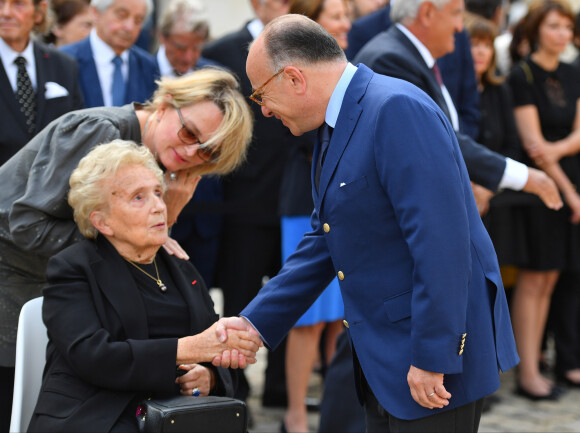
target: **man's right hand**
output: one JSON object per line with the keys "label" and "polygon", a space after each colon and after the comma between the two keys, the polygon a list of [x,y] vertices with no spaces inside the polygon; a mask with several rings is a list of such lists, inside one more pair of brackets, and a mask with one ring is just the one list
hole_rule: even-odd
{"label": "man's right hand", "polygon": [[[225,343],[228,339],[230,332],[240,331],[244,331],[255,337],[259,338],[259,334],[251,324],[245,319],[241,317],[229,317],[227,318],[221,318],[218,322],[215,330],[216,336],[221,343]],[[213,359],[212,364],[217,367],[230,368],[244,368],[248,363],[247,358],[236,350],[234,349],[230,351],[226,349],[221,356],[217,356]],[[260,342],[260,347],[264,345],[260,339]],[[251,363],[256,362],[253,359]]]}
{"label": "man's right hand", "polygon": [[535,194],[541,199],[548,208],[555,210],[559,210],[563,205],[556,183],[545,173],[542,171],[528,166],[528,180],[523,189],[523,191]]}

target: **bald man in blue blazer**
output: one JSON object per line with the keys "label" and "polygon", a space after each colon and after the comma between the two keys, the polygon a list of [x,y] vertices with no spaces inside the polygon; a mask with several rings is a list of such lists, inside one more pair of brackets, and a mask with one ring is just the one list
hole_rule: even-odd
{"label": "bald man in blue blazer", "polygon": [[[439,107],[424,92],[404,81],[376,74],[366,67],[350,65],[334,39],[317,24],[302,15],[285,15],[271,22],[250,48],[246,69],[254,90],[253,100],[261,104],[263,115],[279,118],[295,136],[320,127],[320,141],[314,150],[312,178],[314,206],[311,228],[278,275],[271,280],[239,315],[246,319],[222,320],[220,329],[252,324],[269,347],[273,349],[334,277],[338,276],[345,307],[346,323],[353,352],[358,396],[365,405],[368,431],[387,431],[394,426],[401,431],[477,431],[483,397],[499,388],[499,369],[504,371],[516,365],[518,361],[505,295],[493,246],[480,219],[473,197],[467,172],[452,126]],[[325,140],[332,130],[330,141]]]}

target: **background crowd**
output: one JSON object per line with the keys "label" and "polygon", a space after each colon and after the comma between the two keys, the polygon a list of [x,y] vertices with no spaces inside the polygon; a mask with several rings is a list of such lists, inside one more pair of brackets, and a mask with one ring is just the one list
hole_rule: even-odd
{"label": "background crowd", "polygon": [[[580,179],[580,56],[580,24],[577,5],[563,0],[516,1],[466,0],[460,25],[441,26],[440,33],[455,35],[455,51],[449,55],[433,56],[438,76],[433,76],[441,102],[422,83],[414,81],[444,108],[461,141],[474,141],[529,169],[529,180],[540,170],[556,182],[565,206],[557,210],[522,186],[504,183],[511,162],[495,184],[472,184],[476,203],[495,246],[511,305],[512,322],[520,359],[516,392],[532,400],[557,400],[568,386],[580,387],[580,197],[575,186]],[[0,164],[4,164],[54,120],[74,109],[144,103],[152,97],[161,77],[177,78],[201,68],[223,67],[237,75],[244,97],[254,93],[246,72],[247,47],[269,21],[285,13],[305,14],[331,32],[352,63],[362,62],[374,70],[413,82],[413,78],[374,57],[373,44],[389,42],[384,30],[399,28],[390,21],[388,0],[250,0],[256,18],[222,37],[212,39],[209,19],[203,0],[50,0],[0,0],[0,88],[2,109],[0,147]],[[279,269],[308,227],[312,204],[310,170],[316,133],[295,138],[277,118],[262,116],[260,104],[251,103],[254,121],[252,139],[243,164],[225,176],[204,175],[172,229],[171,236],[183,247],[208,287],[219,287],[224,293],[224,316],[236,316]],[[310,373],[316,369],[326,376],[320,431],[364,431],[364,420],[352,386],[352,397],[331,390],[338,384],[343,388],[353,381],[348,343],[342,334],[343,309],[338,284],[334,281],[274,352],[269,353],[262,405],[288,407],[281,428],[288,431],[308,431],[306,395]],[[20,306],[35,294],[17,295],[0,285],[0,431],[9,431],[16,323]],[[548,367],[543,356],[547,338],[553,337],[556,349],[555,381],[543,374]],[[235,396],[245,400],[251,388],[241,371]]]}

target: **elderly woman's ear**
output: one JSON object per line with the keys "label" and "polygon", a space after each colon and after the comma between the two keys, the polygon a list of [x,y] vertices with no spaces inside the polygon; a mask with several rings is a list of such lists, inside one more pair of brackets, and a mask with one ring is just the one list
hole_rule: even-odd
{"label": "elderly woman's ear", "polygon": [[106,215],[103,211],[93,211],[89,217],[90,221],[95,228],[103,235],[107,236],[111,236],[114,234],[112,228],[108,225]]}

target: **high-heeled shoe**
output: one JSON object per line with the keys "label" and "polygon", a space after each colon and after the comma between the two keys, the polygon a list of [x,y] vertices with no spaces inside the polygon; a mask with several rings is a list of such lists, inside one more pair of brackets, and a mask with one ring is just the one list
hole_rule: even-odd
{"label": "high-heeled shoe", "polygon": [[516,388],[515,393],[520,396],[524,397],[532,401],[557,401],[562,393],[560,388],[556,386],[552,387],[549,394],[543,395],[534,394],[526,390],[518,384]]}
{"label": "high-heeled shoe", "polygon": [[557,375],[557,380],[562,383],[570,387],[579,388],[580,388],[580,382],[576,382],[570,379],[564,375]]}

